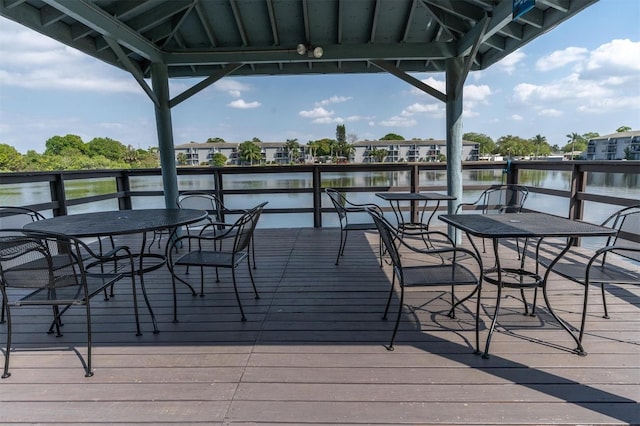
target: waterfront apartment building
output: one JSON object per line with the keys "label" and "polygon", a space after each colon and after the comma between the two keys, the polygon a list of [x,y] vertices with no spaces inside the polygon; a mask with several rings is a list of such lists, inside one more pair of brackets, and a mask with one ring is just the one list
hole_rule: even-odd
{"label": "waterfront apartment building", "polygon": [[[425,162],[446,161],[446,140],[411,140],[407,141],[387,140],[379,140],[377,141],[360,141],[353,144],[353,154],[348,161],[352,163],[369,163],[378,162],[377,154],[381,151],[386,151],[383,162]],[[225,156],[229,165],[239,165],[238,143],[200,143],[193,142],[186,144],[182,144],[175,147],[176,159],[179,165],[208,165],[212,160],[215,154],[221,154]],[[255,142],[261,148],[262,156],[262,163],[271,164],[290,164],[290,156],[285,147],[285,142]],[[463,161],[475,161],[479,159],[479,143],[463,141]],[[315,157],[306,145],[300,145],[299,159],[307,163],[324,161],[323,159]]]}
{"label": "waterfront apartment building", "polygon": [[640,160],[640,131],[629,131],[600,136],[589,140],[586,152],[582,156],[587,160]]}

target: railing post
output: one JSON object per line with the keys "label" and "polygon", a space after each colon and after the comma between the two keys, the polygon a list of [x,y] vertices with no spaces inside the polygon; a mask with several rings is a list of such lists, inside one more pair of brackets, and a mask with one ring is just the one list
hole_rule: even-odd
{"label": "railing post", "polygon": [[312,175],[313,197],[313,204],[314,228],[322,228],[322,186],[320,169],[318,165],[314,165]]}
{"label": "railing post", "polygon": [[129,174],[123,171],[120,175],[116,177],[116,189],[118,193],[123,193],[123,196],[118,196],[118,204],[120,210],[132,210],[132,202],[130,193],[131,189],[130,184]]}
{"label": "railing post", "polygon": [[581,172],[578,163],[573,163],[570,186],[569,211],[569,219],[579,220],[583,218],[584,210],[584,202],[578,198],[579,194],[586,191],[587,175],[586,177],[587,172]]}
{"label": "railing post", "polygon": [[[410,170],[410,184],[412,193],[420,193],[419,171],[418,164],[413,164]],[[411,223],[419,223],[418,216],[418,203],[415,201],[411,201],[410,206]]]}
{"label": "railing post", "polygon": [[62,173],[58,173],[54,174],[55,178],[49,183],[50,187],[50,191],[51,199],[53,203],[53,216],[63,216],[68,214],[67,210],[65,190],[64,179]]}

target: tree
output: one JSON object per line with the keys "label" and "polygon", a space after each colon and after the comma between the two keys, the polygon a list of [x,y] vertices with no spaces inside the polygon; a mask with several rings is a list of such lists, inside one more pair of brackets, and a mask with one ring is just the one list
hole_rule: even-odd
{"label": "tree", "polygon": [[242,142],[238,147],[238,154],[241,161],[248,162],[251,166],[255,162],[259,163],[262,159],[262,154],[260,146],[256,143],[255,140]]}
{"label": "tree", "polygon": [[547,142],[547,138],[539,134],[530,140],[533,144],[535,157],[537,159],[541,155],[546,156],[551,153],[551,148]]}
{"label": "tree", "polygon": [[479,151],[481,155],[485,154],[494,153],[496,149],[496,145],[492,138],[484,134],[474,133],[464,133],[462,139],[467,141],[479,143]]}
{"label": "tree", "polygon": [[227,161],[228,160],[226,156],[221,153],[218,152],[213,155],[211,160],[210,163],[212,166],[218,166],[220,167],[225,165]]}
{"label": "tree", "polygon": [[7,144],[0,144],[0,171],[20,171],[24,167],[25,163],[21,154],[13,147]]}
{"label": "tree", "polygon": [[506,135],[498,139],[497,144],[499,153],[510,157],[515,156],[524,156],[529,155],[532,151],[532,146],[531,142],[516,136],[510,135]]}
{"label": "tree", "polygon": [[65,136],[54,136],[45,142],[45,155],[69,155],[71,156],[79,154],[86,154],[86,147],[80,136],[69,134]]}
{"label": "tree", "polygon": [[348,138],[349,143],[354,144],[359,140],[358,135],[354,133],[351,133],[347,135],[347,140]]}
{"label": "tree", "polygon": [[109,138],[95,138],[86,144],[86,151],[88,155],[92,157],[94,156],[101,155],[113,161],[120,161],[124,160],[127,153],[127,147],[120,142]]}
{"label": "tree", "polygon": [[404,137],[394,133],[388,133],[388,134],[384,136],[379,140],[405,140],[405,138]]}
{"label": "tree", "polygon": [[571,152],[571,158],[573,159],[575,151],[582,151],[586,150],[588,141],[582,136],[574,132],[566,135],[569,139],[568,143],[562,148],[562,152]]}
{"label": "tree", "polygon": [[289,162],[296,162],[300,155],[300,145],[295,137],[294,139],[287,139],[287,140],[284,146],[284,149],[287,154]]}
{"label": "tree", "polygon": [[334,145],[335,141],[327,138],[323,138],[325,139],[321,139],[314,141],[309,141],[307,144],[314,156],[325,156],[332,154],[333,143]]}
{"label": "tree", "polygon": [[628,132],[632,130],[632,128],[628,126],[622,126],[616,129],[616,131],[617,133]]}
{"label": "tree", "polygon": [[179,153],[178,153],[176,158],[177,164],[178,166],[182,166],[187,165],[187,156],[185,153],[181,152]]}
{"label": "tree", "polygon": [[217,137],[213,138],[208,138],[206,142],[207,143],[225,143],[225,140],[221,138]]}
{"label": "tree", "polygon": [[387,157],[389,152],[385,149],[374,148],[376,149],[371,150],[370,152],[370,156],[374,158],[377,162],[383,162],[386,156]]}
{"label": "tree", "polygon": [[344,124],[342,124],[336,126],[336,140],[338,144],[347,142],[346,133],[346,129]]}

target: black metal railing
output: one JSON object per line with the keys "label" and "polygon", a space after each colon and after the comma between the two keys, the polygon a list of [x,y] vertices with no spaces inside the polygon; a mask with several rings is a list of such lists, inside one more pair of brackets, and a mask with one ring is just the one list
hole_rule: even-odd
{"label": "black metal railing", "polygon": [[[374,164],[328,164],[237,167],[182,167],[177,169],[178,176],[208,176],[212,183],[209,189],[222,198],[238,195],[312,194],[312,204],[293,207],[282,207],[274,206],[265,210],[265,214],[313,214],[313,227],[322,227],[322,214],[332,211],[330,205],[322,202],[324,187],[331,186],[345,192],[358,193],[369,193],[389,191],[435,191],[446,192],[446,182],[421,179],[421,175],[446,172],[446,163],[378,163]],[[639,203],[637,199],[587,192],[587,173],[605,173],[630,175],[636,183],[640,169],[640,161],[511,161],[507,162],[467,162],[463,164],[463,173],[490,171],[501,176],[502,183],[527,185],[531,193],[568,199],[567,217],[581,220],[584,216],[584,203],[589,201],[618,206],[627,206]],[[133,189],[132,181],[140,177],[161,175],[160,169],[137,169],[133,170],[110,170],[0,173],[0,195],[7,185],[34,183],[48,183],[51,199],[26,206],[39,211],[51,210],[54,216],[67,215],[69,207],[89,204],[107,200],[117,200],[118,209],[133,209],[133,199],[139,197],[162,197],[163,193],[161,187],[149,189]],[[294,174],[309,177],[310,185],[295,188],[287,187],[225,188],[225,176],[256,175]],[[527,171],[550,171],[570,174],[569,190],[553,189],[520,182],[520,176]],[[110,182],[108,190],[103,193],[70,198],[65,185],[71,181],[98,179]],[[344,183],[339,180],[333,182],[329,176],[337,173],[353,176],[381,172],[395,174],[402,173],[405,178],[401,181],[383,178],[359,183],[357,179]],[[493,182],[476,182],[472,184],[464,184],[464,191],[482,190]]]}

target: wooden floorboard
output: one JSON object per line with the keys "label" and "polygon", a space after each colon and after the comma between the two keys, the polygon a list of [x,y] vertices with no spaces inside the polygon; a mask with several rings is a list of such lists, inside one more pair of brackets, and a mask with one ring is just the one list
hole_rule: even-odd
{"label": "wooden floorboard", "polygon": [[[612,286],[606,290],[610,319],[603,319],[599,287],[591,289],[587,331],[584,342],[588,356],[574,355],[572,340],[542,305],[535,316],[524,315],[519,290],[506,290],[489,360],[474,354],[474,298],[458,310],[455,320],[447,316],[450,293],[440,288],[408,293],[394,352],[385,350],[394,322],[381,320],[390,284],[390,266],[380,268],[377,257],[377,234],[352,232],[339,266],[334,265],[339,237],[337,229],[295,229],[258,229],[256,234],[257,268],[253,271],[261,298],[255,299],[244,266],[237,275],[247,322],[241,322],[229,271],[221,271],[219,284],[209,272],[204,297],[192,296],[185,286],[178,286],[178,323],[173,322],[173,301],[170,276],[165,268],[146,274],[145,282],[161,333],[153,334],[149,313],[139,297],[142,336],[136,336],[131,285],[121,281],[110,300],[95,299],[92,304],[94,377],[85,378],[82,367],[87,352],[83,309],[75,308],[66,313],[62,336],[46,335],[51,311],[33,308],[14,309],[14,350],[11,354],[11,377],[0,381],[0,424],[164,424],[261,425],[452,424],[640,424],[640,286]],[[549,293],[555,310],[572,325],[579,325],[583,288],[553,276]],[[480,341],[483,346],[496,302],[495,287],[483,286]],[[506,261],[515,261],[515,253],[508,247],[502,252]],[[0,324],[0,341],[5,342],[7,328]],[[189,276],[198,284],[198,274],[193,271]],[[130,239],[120,238],[118,243],[134,243]],[[460,298],[468,292],[462,289],[456,293]]]}

